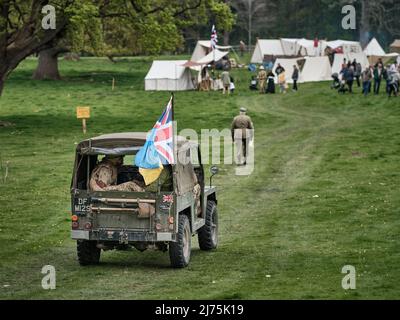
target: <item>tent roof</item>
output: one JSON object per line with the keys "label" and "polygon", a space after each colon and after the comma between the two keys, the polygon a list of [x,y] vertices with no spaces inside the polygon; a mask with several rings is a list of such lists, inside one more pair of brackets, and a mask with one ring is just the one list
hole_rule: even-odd
{"label": "tent roof", "polygon": [[145,78],[145,80],[152,79],[178,79],[182,76],[186,69],[183,65],[188,61],[186,60],[175,60],[171,61],[165,60],[161,61],[159,60],[155,60],[152,65],[148,73]]}
{"label": "tent roof", "polygon": [[257,44],[259,47],[261,51],[262,55],[268,55],[281,56],[285,55],[285,54],[282,47],[281,40],[271,39],[269,40],[259,39]]}
{"label": "tent roof", "polygon": [[327,45],[333,49],[335,49],[342,46],[347,45],[360,45],[360,43],[356,41],[352,41],[342,40],[338,39],[340,40],[329,41],[328,40]]}
{"label": "tent roof", "polygon": [[[206,56],[197,61],[196,62],[201,65],[208,64],[214,61],[214,60],[217,61],[221,60],[222,58],[228,54],[228,52],[224,52],[217,49],[215,49],[215,54],[214,51],[212,51]],[[214,57],[214,53],[215,55],[215,60]]]}
{"label": "tent roof", "polygon": [[385,54],[385,52],[380,45],[376,38],[373,38],[364,50],[365,54],[368,56],[384,56]]}
{"label": "tent roof", "polygon": [[[198,40],[198,44],[206,48],[211,48],[211,41],[209,40]],[[216,48],[220,50],[230,50],[231,48],[231,46],[222,46],[216,45]]]}
{"label": "tent roof", "polygon": [[391,47],[400,47],[400,39],[396,39],[391,45]]}

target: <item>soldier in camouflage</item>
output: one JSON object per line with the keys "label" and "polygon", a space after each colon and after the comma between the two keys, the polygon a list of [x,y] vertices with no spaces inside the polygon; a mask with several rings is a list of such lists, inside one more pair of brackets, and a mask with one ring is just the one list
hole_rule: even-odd
{"label": "soldier in camouflage", "polygon": [[123,156],[114,156],[106,155],[102,160],[95,168],[92,172],[90,180],[90,191],[124,191],[143,192],[144,190],[144,186],[142,182],[136,181],[131,181],[127,182],[117,185],[118,168],[122,166],[123,162]]}
{"label": "soldier in camouflage", "polygon": [[242,165],[246,165],[247,157],[247,153],[250,141],[253,139],[253,133],[254,127],[252,121],[250,117],[246,115],[247,109],[243,107],[240,110],[240,114],[234,118],[231,127],[232,140],[235,142],[237,150],[237,164]]}

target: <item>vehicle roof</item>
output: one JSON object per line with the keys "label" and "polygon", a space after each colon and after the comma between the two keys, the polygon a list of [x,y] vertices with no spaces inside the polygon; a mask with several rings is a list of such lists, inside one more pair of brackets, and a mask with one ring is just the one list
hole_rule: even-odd
{"label": "vehicle roof", "polygon": [[[76,150],[78,153],[89,148],[98,148],[107,149],[124,148],[139,147],[143,146],[146,140],[147,132],[122,132],[120,133],[115,133],[105,134],[87,139],[82,141],[77,145]],[[176,141],[179,149],[187,145],[196,146],[198,145],[197,142],[187,140],[185,137],[180,136],[176,136]]]}

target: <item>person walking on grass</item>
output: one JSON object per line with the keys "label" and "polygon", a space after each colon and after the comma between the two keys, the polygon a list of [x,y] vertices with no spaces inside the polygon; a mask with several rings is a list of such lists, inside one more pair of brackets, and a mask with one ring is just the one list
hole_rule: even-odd
{"label": "person walking on grass", "polygon": [[259,82],[259,92],[260,94],[264,94],[265,92],[265,88],[266,84],[267,74],[265,70],[264,66],[260,66],[260,70],[257,77]]}
{"label": "person walking on grass", "polygon": [[272,71],[269,71],[267,75],[267,88],[266,93],[275,94],[275,76]]}
{"label": "person walking on grass", "polygon": [[246,114],[248,110],[244,107],[240,107],[240,114],[234,118],[231,127],[231,135],[236,147],[237,154],[236,155],[236,161],[237,165],[246,165],[250,141],[253,140],[254,128],[253,122],[250,117]]}
{"label": "person walking on grass", "polygon": [[379,63],[375,65],[373,73],[374,81],[374,94],[377,95],[379,94],[382,77],[383,76],[382,72],[382,68],[383,68],[382,64]]}
{"label": "person walking on grass", "polygon": [[223,93],[225,96],[226,92],[229,96],[230,92],[230,88],[231,78],[228,70],[225,67],[225,69],[221,74],[221,78],[223,86]]}
{"label": "person walking on grass", "polygon": [[278,76],[278,81],[280,89],[280,93],[286,94],[286,90],[287,86],[286,81],[286,76],[285,71],[282,71]]}
{"label": "person walking on grass", "polygon": [[360,79],[362,71],[362,68],[361,63],[357,62],[355,61],[357,60],[354,60],[355,64],[355,70],[354,75],[356,79],[357,83],[357,86],[360,87]]}
{"label": "person walking on grass", "polygon": [[365,96],[367,96],[369,94],[371,85],[372,75],[371,68],[369,67],[367,67],[362,73],[363,90],[362,91],[364,95]]}
{"label": "person walking on grass", "polygon": [[297,66],[295,65],[294,64],[293,69],[294,67],[292,75],[293,85],[293,91],[296,92],[298,91],[297,80],[298,82],[299,76],[299,70]]}
{"label": "person walking on grass", "polygon": [[393,69],[391,68],[388,72],[388,86],[389,84],[388,93],[388,97],[391,98],[392,94],[396,97],[397,97],[399,90],[400,78],[400,74],[397,69]]}
{"label": "person walking on grass", "polygon": [[348,87],[349,93],[353,93],[352,88],[354,80],[354,70],[352,65],[350,64],[346,66],[341,72],[343,80],[344,80]]}

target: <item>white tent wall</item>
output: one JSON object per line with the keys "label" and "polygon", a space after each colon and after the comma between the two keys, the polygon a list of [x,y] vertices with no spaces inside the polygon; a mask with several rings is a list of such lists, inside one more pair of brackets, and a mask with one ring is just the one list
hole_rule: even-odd
{"label": "white tent wall", "polygon": [[305,63],[301,75],[302,75],[301,80],[304,82],[331,81],[332,70],[329,59],[326,55],[322,57],[305,57]]}
{"label": "white tent wall", "polygon": [[363,70],[370,65],[367,57],[365,53],[364,52],[360,52],[361,53],[336,54],[335,53],[334,63],[333,61],[332,69],[332,73],[340,73],[344,60],[353,62],[355,60],[354,59],[361,64]]}
{"label": "white tent wall", "polygon": [[294,39],[282,38],[281,41],[281,45],[285,56],[293,56],[297,55],[300,49],[299,45],[297,43],[298,39]]}
{"label": "white tent wall", "polygon": [[191,79],[191,74],[189,69],[181,66],[188,61],[184,60],[176,60],[174,61],[154,61],[148,73],[145,78],[145,90],[148,91],[150,90],[155,91],[177,91],[190,90],[195,89]]}
{"label": "white tent wall", "polygon": [[[289,83],[293,83],[292,76],[294,68],[292,67],[296,64],[299,69],[298,61],[297,63],[298,58],[288,59],[278,58],[276,60],[272,70],[276,77],[275,78],[275,83],[278,83],[278,78],[276,75],[275,71],[279,63],[285,70],[285,74],[286,82]],[[299,83],[303,82],[303,80],[300,71],[299,76],[298,84]]]}
{"label": "white tent wall", "polygon": [[361,64],[363,70],[367,67],[369,66],[369,62],[367,56],[364,52],[360,52],[362,53],[351,53],[347,54],[347,60],[352,62],[355,60]]}
{"label": "white tent wall", "polygon": [[342,65],[345,58],[347,59],[347,58],[345,54],[335,54],[335,55],[332,67],[332,75],[333,73],[337,73],[339,74],[342,68]]}

